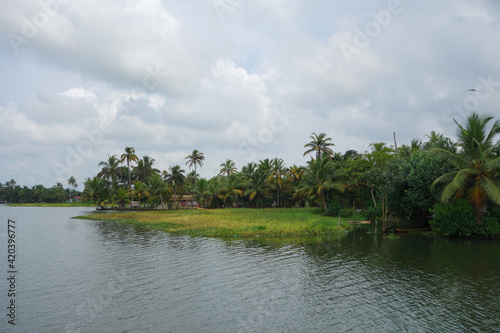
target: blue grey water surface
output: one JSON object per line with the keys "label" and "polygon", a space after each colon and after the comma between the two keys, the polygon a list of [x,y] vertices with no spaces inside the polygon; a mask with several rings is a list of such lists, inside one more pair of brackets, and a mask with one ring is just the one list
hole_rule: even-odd
{"label": "blue grey water surface", "polygon": [[[327,237],[275,240],[254,238],[249,240],[208,238],[172,235],[127,224],[70,219],[74,216],[94,213],[94,208],[75,208],[11,207],[0,205],[0,292],[1,316],[0,331],[11,332],[500,332],[500,242],[492,240],[460,239],[440,239],[424,237],[375,235],[370,229],[360,229],[343,237]],[[7,222],[9,218],[16,221],[16,326],[8,325]]]}

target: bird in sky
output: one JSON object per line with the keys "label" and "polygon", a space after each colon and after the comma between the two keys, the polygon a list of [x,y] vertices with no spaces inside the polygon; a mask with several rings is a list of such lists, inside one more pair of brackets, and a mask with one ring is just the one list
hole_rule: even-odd
{"label": "bird in sky", "polygon": [[477,92],[477,90],[473,88],[466,90],[472,92]]}

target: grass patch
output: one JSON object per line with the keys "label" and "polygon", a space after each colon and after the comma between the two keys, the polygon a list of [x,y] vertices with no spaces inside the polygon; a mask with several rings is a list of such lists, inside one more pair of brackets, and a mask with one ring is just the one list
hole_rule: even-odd
{"label": "grass patch", "polygon": [[67,202],[65,203],[19,203],[7,204],[7,206],[32,207],[92,207],[96,206],[92,203],[74,202],[69,203]]}
{"label": "grass patch", "polygon": [[107,214],[97,214],[81,216],[76,218],[95,220],[116,221],[140,225],[153,229],[172,233],[199,236],[236,238],[241,237],[267,236],[276,237],[288,237],[345,234],[345,230],[351,230],[352,226],[347,222],[348,218],[342,218],[338,228],[338,218],[334,218],[315,214],[308,208],[278,209],[241,209],[196,210],[156,211],[122,212]]}

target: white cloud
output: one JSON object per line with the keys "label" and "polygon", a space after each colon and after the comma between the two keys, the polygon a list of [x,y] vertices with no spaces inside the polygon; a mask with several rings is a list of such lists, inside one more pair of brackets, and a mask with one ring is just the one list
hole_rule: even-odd
{"label": "white cloud", "polygon": [[[202,151],[207,158],[201,174],[207,178],[218,172],[220,163],[229,158],[237,161],[239,168],[250,156],[255,161],[268,157],[282,157],[287,164],[304,164],[303,147],[312,132],[325,132],[334,140],[336,151],[368,149],[370,142],[382,141],[392,144],[392,133],[397,132],[398,144],[409,143],[412,138],[426,139],[425,134],[439,128],[447,135],[454,136],[453,118],[463,117],[453,106],[464,104],[465,90],[479,85],[481,76],[500,83],[498,57],[500,34],[498,29],[499,7],[493,0],[475,1],[401,1],[402,10],[363,47],[347,62],[340,43],[352,43],[357,31],[375,19],[373,13],[389,8],[387,0],[364,3],[332,1],[255,1],[231,2],[222,15],[211,0],[193,1],[70,1],[49,13],[36,1],[4,0],[0,5],[0,31],[5,38],[0,41],[0,182],[15,178],[18,183],[53,185],[58,179],[51,165],[55,161],[66,164],[69,149],[77,150],[83,142],[89,141],[89,134],[101,132],[102,138],[71,171],[80,182],[98,172],[98,163],[111,154],[121,154],[125,146],[134,146],[138,154],[155,158],[161,170],[177,164],[185,167],[185,158],[194,148]],[[480,101],[478,111],[493,114],[500,102],[500,87],[495,85],[489,97]],[[276,122],[276,114],[285,110],[295,117],[281,127]],[[24,39],[13,46],[12,33]],[[36,28],[30,36],[24,36],[30,24]],[[104,133],[106,121],[112,123],[112,129]],[[48,22],[36,21],[45,14]]]}

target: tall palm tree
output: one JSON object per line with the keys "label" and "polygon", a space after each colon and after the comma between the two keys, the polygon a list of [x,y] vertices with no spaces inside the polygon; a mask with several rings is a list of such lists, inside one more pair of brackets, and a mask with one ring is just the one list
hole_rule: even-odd
{"label": "tall palm tree", "polygon": [[181,188],[185,180],[185,174],[184,176],[185,171],[178,165],[169,168],[169,172],[164,172],[164,175],[167,182],[173,189],[174,191],[175,206],[177,207],[177,194],[180,189],[181,191]]}
{"label": "tall palm tree", "polygon": [[102,161],[99,163],[99,167],[102,167],[101,171],[99,172],[97,176],[101,178],[111,180],[113,184],[114,185],[115,185],[119,172],[119,165],[121,161],[114,155],[110,156],[108,153],[108,160],[106,161]]}
{"label": "tall palm tree", "polygon": [[500,134],[500,121],[495,121],[488,132],[487,127],[494,117],[488,116],[481,116],[474,112],[466,121],[463,127],[455,120],[458,127],[457,133],[461,150],[458,154],[441,148],[435,148],[429,151],[455,167],[455,171],[442,175],[435,180],[432,186],[442,182],[447,183],[441,194],[441,199],[443,203],[450,201],[453,197],[460,197],[467,196],[476,211],[476,223],[481,224],[482,213],[488,207],[488,200],[500,206],[500,158],[492,152],[499,146],[499,142],[494,142],[495,135]]}
{"label": "tall palm tree", "polygon": [[228,160],[220,165],[221,168],[220,171],[219,175],[224,175],[227,177],[229,177],[229,175],[234,174],[238,171],[237,170],[235,163],[231,160],[228,159]]}
{"label": "tall palm tree", "polygon": [[333,140],[324,133],[320,133],[318,136],[315,132],[310,137],[312,140],[308,143],[304,145],[304,148],[310,148],[304,152],[303,156],[313,152],[317,153],[316,154],[316,159],[318,159],[323,152],[329,156],[333,155],[333,150],[328,147],[335,146],[333,143],[329,141]]}
{"label": "tall palm tree", "polygon": [[281,187],[283,183],[283,178],[282,178],[285,167],[284,165],[284,161],[280,158],[275,158],[272,160],[272,164],[269,177],[268,176],[269,182],[273,182],[276,187],[276,207],[280,207],[280,193]]}
{"label": "tall palm tree", "polygon": [[187,159],[186,164],[187,165],[191,168],[194,166],[195,178],[196,180],[196,170],[197,164],[201,168],[205,159],[204,155],[200,152],[197,150],[193,150],[192,154],[187,156],[185,159]]}
{"label": "tall palm tree", "polygon": [[76,189],[78,185],[77,184],[76,180],[74,176],[71,176],[67,181],[69,186],[72,187],[71,195],[73,196]]}
{"label": "tall palm tree", "polygon": [[302,197],[306,196],[310,198],[319,197],[324,208],[327,209],[326,200],[327,192],[332,189],[342,192],[347,188],[347,185],[335,179],[336,174],[333,162],[329,159],[327,154],[323,154],[319,159],[311,159],[308,163],[308,168],[301,181],[300,186],[295,192],[294,197]]}
{"label": "tall palm tree", "polygon": [[131,182],[130,169],[130,162],[136,162],[138,161],[138,157],[135,154],[135,149],[131,147],[126,147],[125,149],[125,153],[121,155],[121,160],[122,164],[125,160],[127,163],[128,172],[129,184],[129,188],[133,187],[132,186]]}

